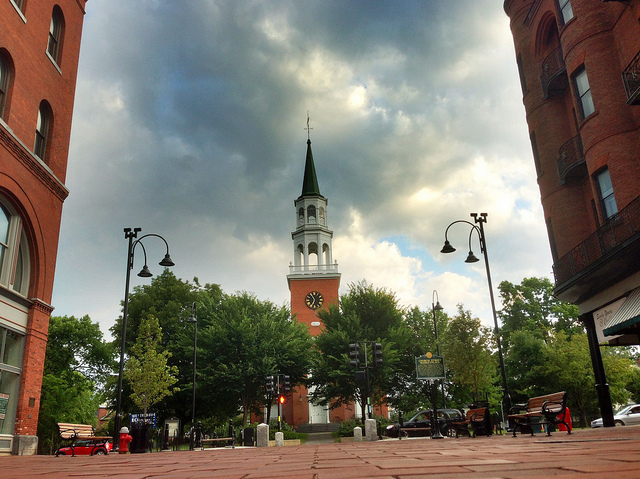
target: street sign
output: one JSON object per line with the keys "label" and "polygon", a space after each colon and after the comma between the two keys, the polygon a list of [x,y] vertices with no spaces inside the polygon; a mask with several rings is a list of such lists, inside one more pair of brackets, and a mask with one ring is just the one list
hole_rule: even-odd
{"label": "street sign", "polygon": [[154,428],[157,427],[157,413],[147,413],[145,417],[144,413],[132,414],[130,416],[131,423],[144,423],[153,425]]}
{"label": "street sign", "polygon": [[429,380],[444,379],[445,375],[444,362],[442,357],[434,355],[429,352],[424,356],[416,357],[416,372],[418,380]]}

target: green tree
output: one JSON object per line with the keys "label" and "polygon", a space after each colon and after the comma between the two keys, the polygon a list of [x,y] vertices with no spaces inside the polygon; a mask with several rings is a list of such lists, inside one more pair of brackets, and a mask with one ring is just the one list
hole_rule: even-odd
{"label": "green tree", "polygon": [[451,378],[453,393],[457,404],[469,403],[487,399],[495,406],[499,403],[496,384],[497,379],[497,361],[492,351],[493,342],[492,338],[493,334],[490,328],[483,327],[480,320],[472,317],[470,312],[463,309],[463,305],[458,305],[458,314],[449,321],[447,329],[443,339],[444,347],[443,356],[447,365]]}
{"label": "green tree", "polygon": [[546,341],[550,339],[553,332],[563,331],[569,334],[582,333],[583,329],[578,320],[578,310],[577,306],[556,299],[553,294],[553,285],[548,278],[524,278],[520,284],[515,285],[507,281],[501,282],[499,286],[501,300],[503,307],[499,314],[502,323],[501,334],[504,350],[508,351],[511,345],[511,333],[518,331],[530,331],[533,336]]}
{"label": "green tree", "polygon": [[411,343],[412,336],[411,331],[404,321],[404,310],[398,304],[395,294],[383,288],[377,289],[363,281],[349,284],[348,293],[340,297],[340,307],[333,305],[327,310],[321,310],[318,315],[323,323],[323,330],[316,338],[316,346],[320,354],[316,358],[310,382],[315,388],[312,394],[313,401],[332,407],[356,401],[362,405],[364,418],[364,384],[355,380],[354,371],[349,364],[349,344],[361,341],[381,342],[383,350],[383,367],[370,369],[370,392],[374,404],[379,404],[387,400],[393,402],[399,392],[406,389],[407,371],[413,368],[412,381],[415,385],[415,369],[414,356],[405,352],[408,344],[415,352],[419,346]]}
{"label": "green tree", "polygon": [[[165,269],[162,273],[152,279],[150,284],[135,287],[129,298],[129,305],[126,338],[125,354],[130,355],[139,333],[141,322],[149,315],[156,316],[163,334],[158,348],[172,353],[168,360],[168,365],[178,367],[177,379],[180,390],[155,405],[160,420],[170,417],[178,417],[182,424],[187,424],[192,416],[193,346],[194,325],[188,321],[191,305],[195,302],[197,306],[198,330],[204,329],[211,321],[211,314],[206,314],[200,305],[205,304],[215,308],[219,304],[222,293],[218,285],[206,284],[202,287],[196,277],[190,282],[177,278],[169,269]],[[130,399],[131,387],[128,381],[123,381],[122,411],[131,410],[135,405]],[[111,329],[114,347],[119,351],[122,331],[122,317],[119,317]],[[113,379],[110,385],[111,397],[115,398],[116,385]],[[201,386],[197,384],[196,397],[200,394]]]}
{"label": "green tree", "polygon": [[38,425],[39,447],[40,452],[49,452],[57,445],[57,434],[56,423],[63,422],[90,424],[96,425],[95,414],[103,398],[101,388],[113,365],[114,354],[110,344],[103,341],[103,336],[97,323],[92,323],[88,315],[78,319],[72,316],[51,316],[49,324],[49,329],[41,393]]}
{"label": "green tree", "polygon": [[218,304],[201,303],[199,317],[206,316],[208,325],[199,331],[198,340],[198,373],[200,389],[199,400],[204,414],[221,420],[234,416],[241,409],[244,425],[251,411],[259,412],[264,403],[266,376],[278,373],[290,375],[292,386],[301,383],[311,367],[313,343],[306,326],[291,320],[290,310],[284,306],[279,307],[268,301],[260,301],[253,294],[241,292],[234,295],[224,295]]}
{"label": "green tree", "polygon": [[167,349],[159,350],[159,346],[162,339],[162,332],[157,318],[150,314],[141,322],[136,342],[132,349],[132,355],[128,360],[125,367],[124,374],[132,389],[131,397],[134,402],[142,411],[146,415],[150,406],[153,405],[180,389],[172,387],[177,381],[176,375],[178,371],[177,366],[168,366],[168,360],[172,355]]}

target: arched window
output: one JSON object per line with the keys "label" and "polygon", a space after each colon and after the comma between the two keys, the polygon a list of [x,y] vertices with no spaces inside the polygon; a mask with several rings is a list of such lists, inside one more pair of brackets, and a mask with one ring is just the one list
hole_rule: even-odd
{"label": "arched window", "polygon": [[64,17],[59,6],[56,5],[53,10],[50,23],[49,37],[48,41],[47,52],[54,61],[58,64],[61,56],[64,31]]}
{"label": "arched window", "polygon": [[314,205],[310,205],[307,209],[307,219],[309,223],[315,223],[316,221],[316,208]]}
{"label": "arched window", "polygon": [[40,105],[38,113],[35,136],[34,150],[34,154],[44,161],[45,159],[48,141],[52,122],[52,113],[48,102],[43,100]]}
{"label": "arched window", "polygon": [[8,114],[9,90],[10,91],[12,66],[11,58],[6,50],[0,48],[0,118],[5,119]]}
{"label": "arched window", "polygon": [[0,196],[0,284],[27,297],[30,277],[30,259],[28,243],[21,219]]}
{"label": "arched window", "polygon": [[298,223],[299,225],[304,224],[304,208],[300,207],[298,211]]}

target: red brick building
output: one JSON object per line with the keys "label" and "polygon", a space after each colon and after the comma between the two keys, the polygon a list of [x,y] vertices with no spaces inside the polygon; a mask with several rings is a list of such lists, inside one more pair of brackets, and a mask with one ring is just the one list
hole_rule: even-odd
{"label": "red brick building", "polygon": [[3,0],[0,4],[0,453],[33,454],[37,448],[37,426],[43,368],[51,306],[62,206],[68,194],[65,181],[80,43],[86,0]]}
{"label": "red brick building", "polygon": [[618,1],[580,0],[506,0],[503,7],[510,19],[534,159],[554,265],[556,297],[577,304],[589,337],[597,389],[604,419],[611,414],[611,402],[598,344],[640,344],[640,138],[640,0]]}

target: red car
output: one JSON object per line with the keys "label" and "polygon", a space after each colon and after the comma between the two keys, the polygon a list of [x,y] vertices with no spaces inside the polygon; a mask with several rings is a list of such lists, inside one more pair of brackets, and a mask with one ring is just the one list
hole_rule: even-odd
{"label": "red car", "polygon": [[61,455],[105,455],[109,453],[113,446],[109,441],[89,440],[77,440],[72,446],[60,447],[56,452],[56,456]]}

